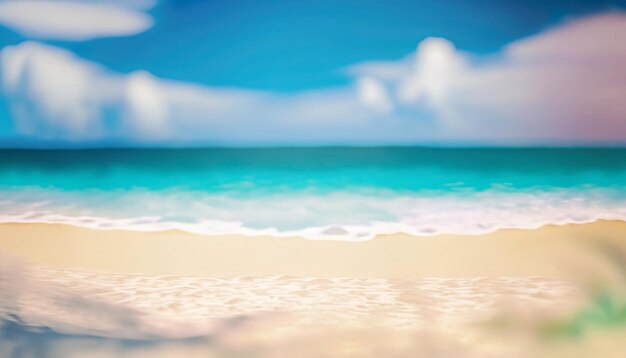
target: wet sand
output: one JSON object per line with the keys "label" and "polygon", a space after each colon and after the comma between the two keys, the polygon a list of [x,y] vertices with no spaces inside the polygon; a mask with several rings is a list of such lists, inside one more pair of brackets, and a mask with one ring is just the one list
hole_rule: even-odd
{"label": "wet sand", "polygon": [[551,225],[536,229],[508,229],[477,236],[445,235],[414,237],[402,234],[382,236],[363,242],[317,241],[294,238],[227,236],[201,236],[178,231],[156,232],[142,232],[93,230],[58,224],[0,224],[0,253],[15,256],[32,263],[57,268],[103,272],[193,276],[228,277],[286,275],[317,277],[354,277],[404,279],[431,277],[473,277],[526,276],[571,277],[588,279],[614,277],[620,271],[608,254],[626,250],[626,223],[618,221],[600,221],[588,224]]}

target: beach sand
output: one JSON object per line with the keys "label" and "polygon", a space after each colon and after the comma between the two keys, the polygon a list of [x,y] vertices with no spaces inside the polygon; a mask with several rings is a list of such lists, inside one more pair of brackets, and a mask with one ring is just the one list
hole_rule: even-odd
{"label": "beach sand", "polygon": [[[590,305],[594,293],[603,290],[622,298],[626,271],[626,222],[600,221],[594,223],[505,230],[474,236],[450,235],[415,237],[400,234],[382,236],[365,242],[317,241],[294,238],[222,236],[200,236],[177,231],[154,232],[99,231],[58,224],[0,224],[0,258],[7,258],[0,267],[0,314],[20,325],[0,331],[0,341],[8,352],[44,352],[52,356],[144,356],[249,356],[272,357],[292,356],[313,357],[336,356],[499,357],[586,356],[621,357],[626,351],[624,330],[592,330],[582,338],[562,338],[545,343],[545,328],[569,320]],[[53,332],[33,333],[22,327],[49,327]]]}
{"label": "beach sand", "polygon": [[424,277],[531,276],[568,277],[598,279],[616,278],[619,268],[612,259],[607,259],[607,252],[626,251],[626,221],[599,221],[586,224],[550,225],[536,229],[507,229],[481,235],[441,235],[417,237],[402,234],[381,236],[369,241],[351,242],[326,240],[316,241],[299,238],[224,236],[201,236],[178,231],[156,232],[144,232],[93,230],[58,224],[0,224],[0,252],[22,258],[30,262],[58,268],[123,273],[224,277],[283,275],[319,277],[353,277],[411,279]]}

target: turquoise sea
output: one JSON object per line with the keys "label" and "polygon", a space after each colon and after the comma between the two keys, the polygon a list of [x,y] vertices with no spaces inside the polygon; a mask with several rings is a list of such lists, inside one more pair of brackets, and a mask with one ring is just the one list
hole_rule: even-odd
{"label": "turquoise sea", "polygon": [[154,231],[173,228],[205,234],[300,235],[313,239],[363,240],[381,233],[405,232],[415,235],[431,235],[439,233],[482,233],[500,228],[535,227],[551,223],[587,222],[599,219],[626,219],[626,149],[604,148],[494,148],[339,147],[335,148],[250,148],[38,150],[0,150],[0,222],[45,222],[66,223],[97,229],[120,229]]}

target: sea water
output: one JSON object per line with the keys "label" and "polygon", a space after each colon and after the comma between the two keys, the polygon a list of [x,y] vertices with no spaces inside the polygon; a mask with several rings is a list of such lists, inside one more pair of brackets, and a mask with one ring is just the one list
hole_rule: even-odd
{"label": "sea water", "polygon": [[327,147],[323,148],[230,148],[42,150],[0,150],[0,222],[66,223],[96,229],[117,229],[151,231],[178,229],[195,233],[291,236],[297,235],[312,239],[365,240],[380,234],[401,232],[414,235],[457,234],[478,234],[502,228],[532,228],[547,224],[583,223],[601,219],[626,220],[626,149],[605,148],[508,148]]}

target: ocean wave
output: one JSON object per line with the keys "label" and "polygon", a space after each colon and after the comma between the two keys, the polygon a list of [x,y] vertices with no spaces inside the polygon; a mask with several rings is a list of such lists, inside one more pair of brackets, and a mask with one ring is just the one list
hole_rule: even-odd
{"label": "ocean wave", "polygon": [[333,192],[323,194],[304,191],[269,195],[232,195],[180,190],[70,191],[48,188],[20,188],[2,190],[0,202],[0,223],[60,223],[101,230],[113,230],[153,231],[178,230],[205,235],[244,235],[301,236],[309,239],[358,241],[367,240],[382,234],[405,233],[417,236],[427,236],[441,234],[480,234],[504,228],[534,228],[549,224],[585,223],[600,220],[626,220],[626,202],[622,188],[590,188],[515,191],[498,188],[482,191],[439,192],[435,191],[401,192],[380,189]]}

